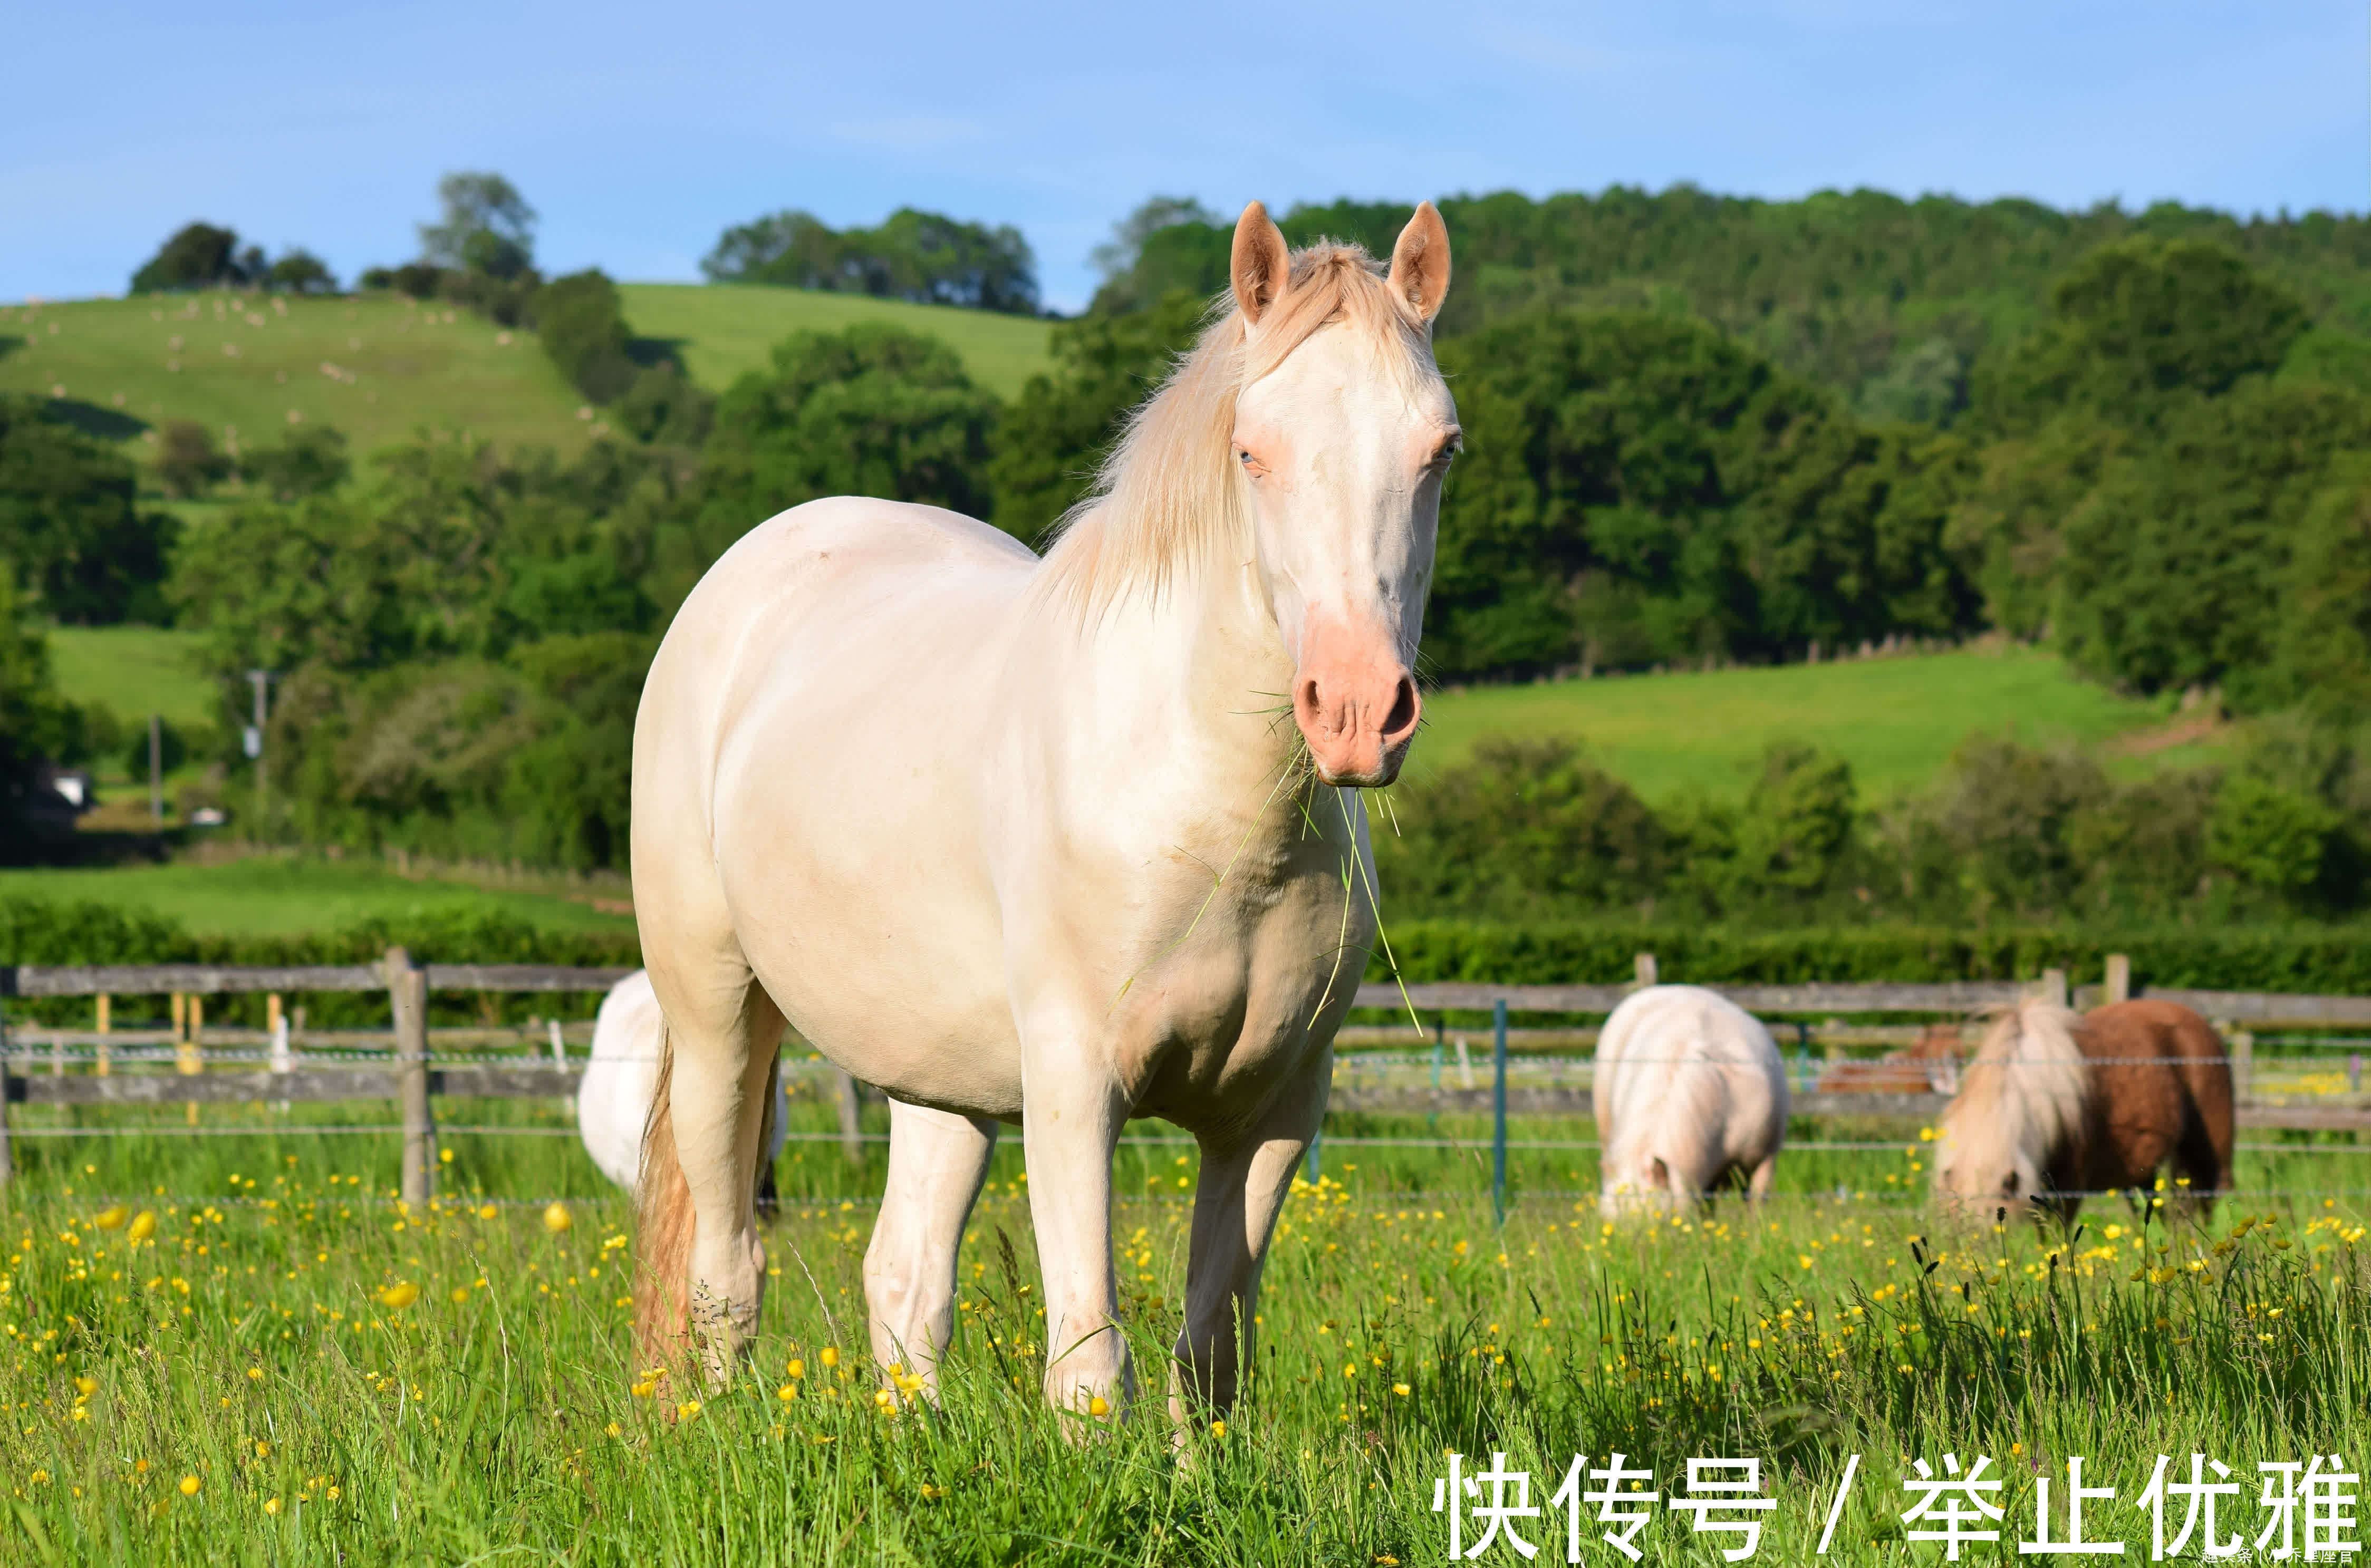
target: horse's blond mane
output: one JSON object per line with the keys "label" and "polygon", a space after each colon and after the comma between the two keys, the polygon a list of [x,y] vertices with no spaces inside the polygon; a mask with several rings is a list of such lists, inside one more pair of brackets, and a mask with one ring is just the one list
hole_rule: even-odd
{"label": "horse's blond mane", "polygon": [[2079,1015],[2056,1003],[2036,998],[2009,1007],[1995,1020],[1962,1076],[1962,1089],[1944,1113],[1940,1131],[1944,1138],[1972,1155],[2023,1153],[2037,1166],[2080,1134],[2089,1089],[2086,1063],[2076,1035],[2083,1023]]}
{"label": "horse's blond mane", "polygon": [[1320,242],[1292,255],[1288,286],[1252,331],[1228,294],[1213,303],[1209,323],[1157,392],[1134,411],[1087,494],[1058,522],[1039,578],[1039,591],[1089,617],[1140,588],[1159,595],[1180,575],[1247,548],[1249,530],[1241,485],[1230,451],[1238,398],[1243,389],[1269,374],[1321,328],[1341,322],[1379,346],[1388,374],[1414,378],[1428,363],[1428,332],[1394,300],[1376,262],[1357,245]]}

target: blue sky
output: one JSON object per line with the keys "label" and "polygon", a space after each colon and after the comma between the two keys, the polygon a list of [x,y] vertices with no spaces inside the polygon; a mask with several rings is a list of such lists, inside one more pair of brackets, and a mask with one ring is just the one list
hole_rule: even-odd
{"label": "blue sky", "polygon": [[0,300],[114,293],[171,228],[202,216],[270,246],[307,245],[342,273],[410,256],[441,172],[488,167],[509,174],[541,213],[538,258],[549,271],[598,264],[624,280],[687,279],[724,225],[790,205],[839,224],[873,221],[901,203],[1019,225],[1035,247],[1048,303],[1075,308],[1094,286],[1086,252],[1147,193],[1193,194],[1230,213],[1243,202],[1567,190],[1692,181],[1714,190],[1787,197],[1830,186],[2031,197],[2063,206],[2172,198],[2249,212],[2371,206],[2371,6],[2322,1],[1920,4],[1915,0],[1656,0],[1656,4],[906,6],[454,3],[247,5],[225,10],[87,0],[17,8],[6,22],[6,135],[0,138]]}

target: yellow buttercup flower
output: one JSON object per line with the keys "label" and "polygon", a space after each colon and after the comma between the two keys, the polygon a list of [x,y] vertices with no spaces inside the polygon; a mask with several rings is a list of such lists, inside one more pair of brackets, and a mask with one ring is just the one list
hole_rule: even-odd
{"label": "yellow buttercup flower", "polygon": [[184,1496],[195,1496],[202,1489],[202,1483],[196,1474],[187,1474],[179,1482],[179,1490]]}
{"label": "yellow buttercup flower", "polygon": [[572,1228],[573,1222],[573,1216],[564,1205],[555,1201],[543,1211],[542,1223],[547,1230],[556,1236]]}
{"label": "yellow buttercup flower", "polygon": [[1101,1395],[1091,1396],[1088,1405],[1088,1413],[1093,1417],[1100,1418],[1109,1413],[1110,1406]]}
{"label": "yellow buttercup flower", "polygon": [[127,1234],[133,1242],[145,1240],[154,1236],[157,1227],[156,1217],[153,1211],[144,1209],[132,1218]]}
{"label": "yellow buttercup flower", "polygon": [[419,1285],[405,1280],[378,1292],[378,1300],[391,1310],[400,1310],[414,1303],[421,1294]]}
{"label": "yellow buttercup flower", "polygon": [[130,1216],[130,1211],[127,1205],[118,1204],[104,1210],[97,1216],[94,1222],[98,1228],[106,1230],[117,1229],[125,1225]]}

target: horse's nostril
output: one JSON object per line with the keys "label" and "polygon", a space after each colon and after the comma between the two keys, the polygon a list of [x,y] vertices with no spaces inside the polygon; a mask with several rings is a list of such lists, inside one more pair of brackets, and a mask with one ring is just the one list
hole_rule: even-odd
{"label": "horse's nostril", "polygon": [[1411,676],[1404,675],[1398,681],[1392,708],[1383,726],[1383,733],[1388,736],[1395,736],[1414,728],[1420,708],[1420,702]]}

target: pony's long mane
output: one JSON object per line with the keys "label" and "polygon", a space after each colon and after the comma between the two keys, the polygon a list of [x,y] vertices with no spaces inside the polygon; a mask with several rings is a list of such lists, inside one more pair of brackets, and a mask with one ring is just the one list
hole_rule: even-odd
{"label": "pony's long mane", "polygon": [[1972,1152],[2007,1148],[2022,1152],[2037,1165],[2080,1135],[2090,1088],[2086,1062],[2076,1035],[2083,1024],[2079,1014],[2053,1002],[2033,997],[2005,1009],[1994,1022],[1962,1076],[1962,1089],[1942,1115],[1942,1136]]}
{"label": "pony's long mane", "polygon": [[1413,378],[1429,367],[1428,332],[1394,301],[1379,265],[1357,245],[1322,241],[1292,255],[1288,287],[1252,329],[1228,294],[1214,300],[1209,324],[1152,398],[1138,408],[1099,468],[1090,490],[1057,523],[1037,590],[1087,618],[1140,589],[1159,596],[1179,578],[1220,559],[1245,558],[1250,535],[1243,492],[1230,453],[1238,398],[1324,326],[1344,323],[1375,343],[1387,375]]}

